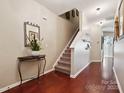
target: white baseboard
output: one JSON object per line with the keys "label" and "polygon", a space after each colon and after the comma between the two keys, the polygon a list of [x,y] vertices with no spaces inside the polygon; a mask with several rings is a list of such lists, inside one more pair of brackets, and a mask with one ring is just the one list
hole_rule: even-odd
{"label": "white baseboard", "polygon": [[123,92],[119,79],[118,79],[116,71],[114,67],[113,66],[113,71],[116,79],[117,85],[119,89],[119,93],[123,93]]}
{"label": "white baseboard", "polygon": [[[53,67],[52,69],[45,71],[44,74],[47,74],[55,70],[54,69]],[[42,73],[41,76],[43,75]]]}
{"label": "white baseboard", "polygon": [[88,67],[90,63],[89,63],[86,65],[81,69],[74,75],[70,75],[71,78],[76,78],[84,69]]}
{"label": "white baseboard", "polygon": [[[19,85],[20,85],[20,81],[18,82],[17,82],[8,86],[4,87],[0,89],[0,93],[1,93],[15,87]],[[53,68],[49,70],[44,72],[45,75],[46,74],[52,72],[54,69]],[[21,83],[23,83],[27,82],[33,79],[27,79],[29,80],[25,80]],[[36,76],[32,77],[35,78],[36,78]],[[39,75],[42,76],[43,74]]]}
{"label": "white baseboard", "polygon": [[[10,85],[0,89],[0,93],[1,93],[8,90],[17,86],[21,83],[20,82],[16,82],[16,83]],[[24,82],[23,81],[23,83],[24,83]]]}
{"label": "white baseboard", "polygon": [[101,60],[93,60],[90,62],[101,62]]}

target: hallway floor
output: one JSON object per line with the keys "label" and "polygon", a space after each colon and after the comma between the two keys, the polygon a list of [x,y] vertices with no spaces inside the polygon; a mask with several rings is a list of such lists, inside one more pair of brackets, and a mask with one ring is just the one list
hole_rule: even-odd
{"label": "hallway floor", "polygon": [[70,79],[67,75],[57,72],[54,71],[47,74],[42,77],[41,76],[39,80],[36,79],[28,82],[5,92],[3,93],[119,93],[115,79],[114,74],[107,80],[103,79],[102,76],[101,64],[99,63],[91,63],[85,70],[81,72],[79,76],[75,79]]}

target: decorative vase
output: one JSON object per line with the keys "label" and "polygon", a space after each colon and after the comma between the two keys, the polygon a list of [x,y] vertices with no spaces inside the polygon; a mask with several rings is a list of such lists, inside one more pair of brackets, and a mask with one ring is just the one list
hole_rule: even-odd
{"label": "decorative vase", "polygon": [[36,56],[40,55],[40,51],[32,51],[32,56]]}

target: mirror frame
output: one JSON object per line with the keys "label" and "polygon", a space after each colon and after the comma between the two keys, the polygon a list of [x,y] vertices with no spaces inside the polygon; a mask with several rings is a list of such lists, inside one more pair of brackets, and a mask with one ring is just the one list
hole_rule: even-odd
{"label": "mirror frame", "polygon": [[[119,21],[119,39],[121,39],[124,36],[124,15],[122,14],[123,12],[122,11],[124,11],[124,3],[123,0],[121,0],[120,4],[118,9],[118,18],[120,19],[118,21]],[[123,17],[123,20],[121,20],[121,17]],[[121,10],[123,10],[121,11]],[[121,32],[122,31],[122,32]],[[121,34],[120,34],[121,33]]]}
{"label": "mirror frame", "polygon": [[38,30],[38,38],[40,41],[40,26],[37,24],[30,23],[27,21],[28,22],[24,22],[24,45],[25,47],[29,47],[28,41],[30,41],[28,36],[27,33],[28,29],[27,31],[27,25],[32,26],[34,29],[36,27]]}

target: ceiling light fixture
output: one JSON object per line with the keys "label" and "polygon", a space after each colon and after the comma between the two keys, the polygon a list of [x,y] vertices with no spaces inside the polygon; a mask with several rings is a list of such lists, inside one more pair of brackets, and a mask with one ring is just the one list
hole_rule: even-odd
{"label": "ceiling light fixture", "polygon": [[101,20],[96,23],[97,24],[101,26],[105,24],[106,22],[106,20],[104,19]]}
{"label": "ceiling light fixture", "polygon": [[103,22],[100,22],[101,25]]}
{"label": "ceiling light fixture", "polygon": [[96,8],[97,11],[100,11],[100,8]]}
{"label": "ceiling light fixture", "polygon": [[100,14],[100,12],[101,8],[96,8],[96,14]]}

